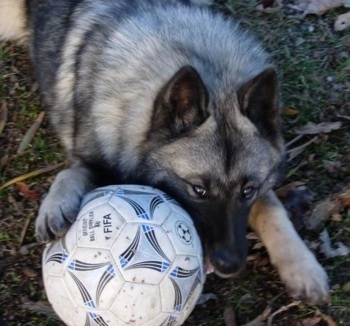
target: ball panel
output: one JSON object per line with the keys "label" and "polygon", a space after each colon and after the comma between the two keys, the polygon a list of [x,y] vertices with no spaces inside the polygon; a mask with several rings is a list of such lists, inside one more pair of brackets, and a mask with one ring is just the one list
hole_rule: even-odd
{"label": "ball panel", "polygon": [[114,264],[113,258],[107,250],[87,248],[80,248],[71,256],[67,267],[66,272],[63,276],[64,282],[66,283],[72,298],[77,305],[81,307],[91,308],[108,309],[123,285],[124,280],[118,269]]}
{"label": "ball panel", "polygon": [[85,210],[85,209],[89,209],[93,208],[96,204],[96,203],[101,204],[107,202],[108,202],[109,199],[113,194],[115,190],[116,186],[109,186],[105,187],[97,188],[91,191],[84,196],[80,206],[80,212],[84,214]]}
{"label": "ball panel", "polygon": [[[196,302],[193,298],[197,298],[197,293],[201,293],[205,280],[205,274],[202,269],[202,265],[196,256],[180,256],[182,255],[176,257],[172,268],[169,272],[167,276],[160,285],[162,306],[163,311],[168,312],[172,312],[178,314],[182,314],[190,309],[191,312],[194,307]],[[169,300],[169,298],[173,298],[173,300]]]}
{"label": "ball panel", "polygon": [[103,248],[110,248],[114,241],[125,225],[125,220],[117,213],[113,207],[106,203],[101,204],[90,208],[85,208],[83,212],[79,213],[77,221],[71,226],[70,230],[74,228],[76,233],[77,240],[77,245],[80,247]]}
{"label": "ball panel", "polygon": [[136,284],[132,282],[126,282],[124,285],[117,298],[113,304],[111,309],[120,319],[124,321],[126,325],[133,325],[135,326],[142,325],[158,316],[161,311],[161,303],[159,299],[160,295],[159,288],[157,285],[141,284]]}
{"label": "ball panel", "polygon": [[171,211],[164,197],[156,192],[154,188],[142,186],[122,186],[117,189],[109,200],[109,204],[113,206],[128,222],[137,222],[141,220],[146,221],[150,221],[155,224],[161,224]]}
{"label": "ball panel", "polygon": [[117,326],[126,326],[117,316],[110,311],[106,310],[98,310],[100,309],[89,310],[82,308],[77,308],[74,314],[71,319],[72,325],[77,326],[97,325],[104,326],[110,325]]}
{"label": "ball panel", "polygon": [[63,237],[62,239],[46,245],[43,254],[42,265],[43,263],[43,273],[47,275],[60,276],[64,274],[66,266],[68,262],[69,258],[69,254],[70,254],[65,245],[66,242]]}
{"label": "ball panel", "polygon": [[50,276],[43,274],[44,283],[48,300],[57,314],[67,325],[71,325],[71,318],[74,313],[76,306],[68,290],[64,279],[60,277]]}
{"label": "ball panel", "polygon": [[195,227],[192,221],[187,214],[185,215],[173,211],[165,221],[162,225],[163,228],[172,242],[174,247],[177,254],[191,254],[189,255],[197,254],[200,259],[202,256],[202,250],[200,241]]}
{"label": "ball panel", "polygon": [[181,325],[180,320],[179,322],[178,316],[174,316],[173,314],[165,313],[160,313],[160,314],[150,321],[144,324],[143,326],[153,326],[157,325],[162,326],[177,326]]}
{"label": "ball panel", "polygon": [[163,278],[167,271],[168,271],[175,256],[175,252],[164,231],[160,226],[143,223],[128,223],[125,227],[118,239],[112,247],[111,250],[116,258],[116,263],[120,270],[125,280],[131,282],[151,284],[158,284]]}

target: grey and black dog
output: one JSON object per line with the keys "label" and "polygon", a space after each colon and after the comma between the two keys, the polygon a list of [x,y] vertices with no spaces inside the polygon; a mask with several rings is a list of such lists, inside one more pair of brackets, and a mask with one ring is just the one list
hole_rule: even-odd
{"label": "grey and black dog", "polygon": [[64,144],[72,163],[71,167],[59,173],[41,206],[36,223],[38,239],[45,241],[61,236],[75,219],[82,198],[86,192],[98,186],[122,183],[146,184],[162,189],[177,199],[192,216],[200,234],[207,258],[207,269],[222,277],[231,277],[241,270],[245,263],[247,250],[246,231],[248,224],[257,232],[267,249],[271,259],[292,296],[314,304],[326,303],[329,298],[327,275],[295,231],[283,207],[271,190],[280,176],[284,153],[279,107],[279,91],[275,68],[259,43],[229,18],[206,7],[209,1],[131,0],[0,0],[0,36],[3,40],[16,39],[28,42],[43,104],[58,135]]}

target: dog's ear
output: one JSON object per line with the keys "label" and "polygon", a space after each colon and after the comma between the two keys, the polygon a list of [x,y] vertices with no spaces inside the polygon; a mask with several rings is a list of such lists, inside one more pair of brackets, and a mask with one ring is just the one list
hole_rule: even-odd
{"label": "dog's ear", "polygon": [[204,122],[208,115],[207,111],[208,99],[208,92],[198,72],[192,66],[184,66],[175,74],[160,92],[156,101],[155,106],[152,129],[155,130],[166,129],[171,132],[172,135],[178,135],[189,130],[193,127],[198,126]]}
{"label": "dog's ear", "polygon": [[268,68],[241,87],[238,92],[238,98],[243,115],[244,114],[255,124],[261,135],[274,143],[278,146],[281,146],[281,119],[280,115],[279,92],[278,81],[276,73],[273,68]]}

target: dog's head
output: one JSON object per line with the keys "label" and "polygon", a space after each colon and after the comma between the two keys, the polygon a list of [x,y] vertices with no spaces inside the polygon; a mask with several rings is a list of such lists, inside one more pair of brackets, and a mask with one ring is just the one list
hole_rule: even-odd
{"label": "dog's head", "polygon": [[269,67],[235,89],[211,89],[207,86],[194,68],[187,66],[179,70],[160,92],[156,100],[151,131],[148,136],[147,148],[139,178],[167,192],[180,202],[191,215],[200,234],[209,264],[219,276],[228,277],[238,272],[245,264],[247,248],[246,243],[246,230],[250,209],[256,199],[273,187],[280,173],[283,154],[283,142],[281,134],[277,78],[275,71]]}

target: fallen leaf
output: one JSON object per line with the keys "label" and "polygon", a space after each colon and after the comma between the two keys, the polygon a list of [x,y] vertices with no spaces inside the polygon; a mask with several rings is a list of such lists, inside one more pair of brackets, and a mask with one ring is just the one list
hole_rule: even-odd
{"label": "fallen leaf", "polygon": [[2,133],[4,129],[7,122],[8,116],[7,102],[4,99],[2,102],[1,100],[0,115],[0,134]]}
{"label": "fallen leaf", "polygon": [[349,27],[350,25],[350,12],[347,13],[339,15],[336,21],[335,20],[334,29],[337,31],[341,31]]}
{"label": "fallen leaf", "polygon": [[321,317],[317,316],[318,317],[314,316],[316,317],[306,318],[301,321],[302,326],[314,326],[319,325],[317,324],[321,321]]}
{"label": "fallen leaf", "polygon": [[197,305],[202,305],[206,304],[209,300],[213,300],[218,301],[218,297],[213,293],[203,293],[205,294],[201,294],[199,299],[197,303]]}
{"label": "fallen leaf", "polygon": [[236,320],[234,311],[232,307],[226,307],[224,311],[224,321],[226,326],[236,326]]}
{"label": "fallen leaf", "polygon": [[330,316],[323,314],[321,314],[321,316],[324,322],[325,321],[327,324],[327,326],[337,326],[337,324]]}
{"label": "fallen leaf", "polygon": [[19,181],[20,182],[16,182],[15,184],[21,194],[28,198],[32,200],[37,201],[41,198],[41,194],[40,192],[36,190],[32,190],[28,187],[26,183]]}
{"label": "fallen leaf", "polygon": [[275,190],[276,195],[280,198],[283,198],[287,196],[290,191],[295,189],[301,186],[305,185],[305,182],[297,181],[295,181],[281,187]]}
{"label": "fallen leaf", "polygon": [[318,202],[313,209],[310,215],[304,219],[307,229],[311,230],[315,229],[318,225],[329,218],[330,216],[339,212],[341,208],[341,205],[337,202],[339,201],[335,201],[330,197],[328,197]]}
{"label": "fallen leaf", "polygon": [[333,214],[331,217],[331,220],[337,222],[341,222],[343,219],[342,215],[338,213],[337,214]]}
{"label": "fallen leaf", "polygon": [[22,269],[24,275],[30,278],[34,278],[38,277],[38,273],[34,270],[28,267],[24,267],[23,270]]}
{"label": "fallen leaf", "polygon": [[287,107],[289,108],[284,108],[283,111],[283,115],[288,116],[295,116],[299,114],[299,111],[293,108],[291,108]]}
{"label": "fallen leaf", "polygon": [[322,243],[320,246],[320,251],[324,254],[326,258],[332,258],[340,256],[345,256],[349,255],[350,251],[350,248],[346,246],[341,242],[337,242],[333,245],[330,238],[327,228],[326,228],[321,232],[319,237]]}
{"label": "fallen leaf", "polygon": [[316,204],[313,209],[310,215],[304,219],[305,224],[307,229],[311,230],[316,228],[319,224],[323,222],[335,214],[339,214],[341,212],[346,208],[350,208],[350,186],[348,183],[344,188],[345,190],[327,197]]}
{"label": "fallen leaf", "polygon": [[350,189],[349,189],[342,192],[337,195],[337,198],[342,204],[345,208],[350,208]]}
{"label": "fallen leaf", "polygon": [[299,10],[304,11],[303,15],[311,14],[322,15],[328,11],[334,8],[349,4],[349,0],[299,0],[297,1],[301,4]]}
{"label": "fallen leaf", "polygon": [[342,286],[342,290],[348,293],[350,293],[350,281],[346,283]]}
{"label": "fallen leaf", "polygon": [[296,129],[295,128],[295,132],[300,135],[301,134],[305,135],[306,134],[313,134],[328,133],[334,130],[335,130],[339,129],[342,125],[342,123],[340,122],[324,122],[317,124],[316,124],[312,122],[309,122],[304,126],[300,128]]}

